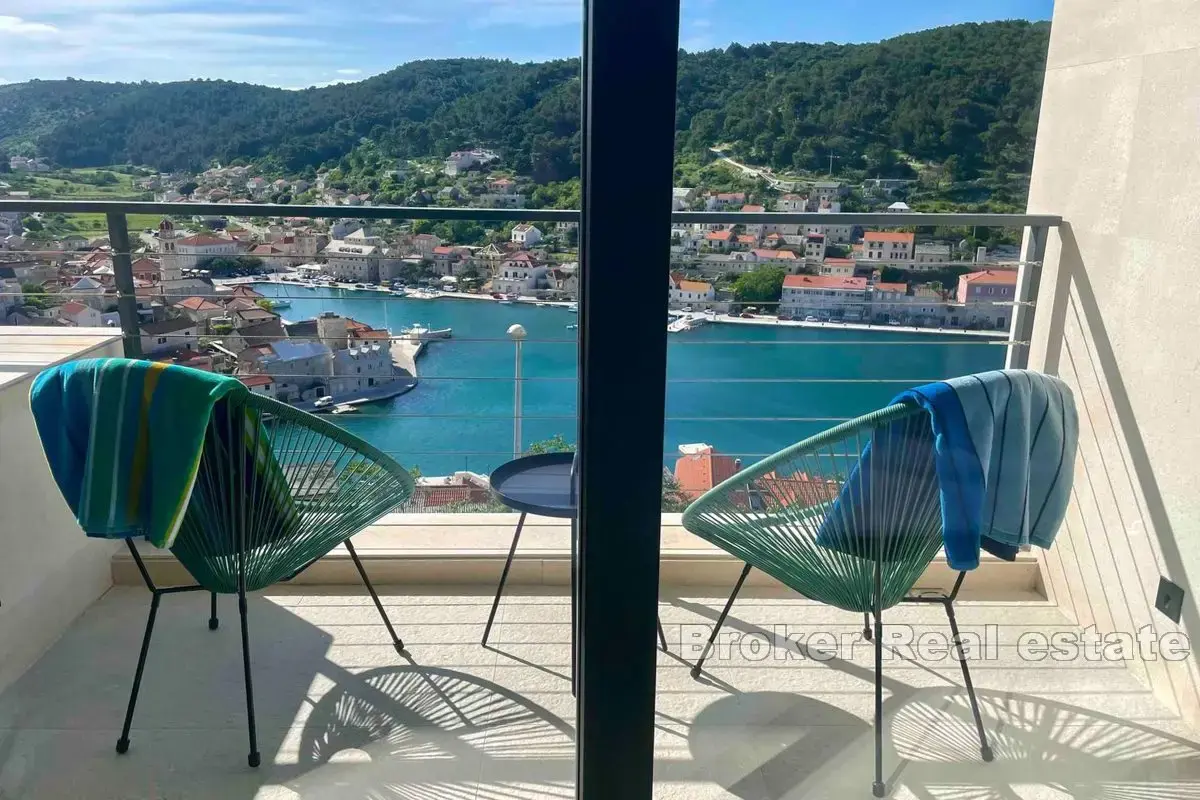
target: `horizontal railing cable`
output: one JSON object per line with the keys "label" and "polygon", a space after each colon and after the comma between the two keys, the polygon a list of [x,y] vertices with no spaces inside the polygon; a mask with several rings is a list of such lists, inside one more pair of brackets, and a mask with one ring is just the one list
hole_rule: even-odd
{"label": "horizontal railing cable", "polygon": [[[579,210],[461,208],[388,206],[284,205],[264,203],[229,204],[225,203],[174,203],[135,201],[0,199],[0,211],[126,214],[142,214],[172,216],[209,216],[229,218],[342,218],[380,220],[465,220],[535,222],[579,222]],[[945,213],[912,212],[903,214],[883,212],[765,212],[676,211],[671,213],[671,223],[716,224],[786,224],[845,225],[890,228],[957,226],[1016,228],[1031,226],[1059,227],[1062,216],[1041,214]]]}

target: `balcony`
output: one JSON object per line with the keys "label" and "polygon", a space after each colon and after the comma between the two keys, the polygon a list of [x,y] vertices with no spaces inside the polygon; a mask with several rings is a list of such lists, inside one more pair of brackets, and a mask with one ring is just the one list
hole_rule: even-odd
{"label": "balcony", "polygon": [[[39,447],[25,401],[32,372],[58,360],[121,352],[117,332],[0,328],[0,358],[5,370],[1,500],[7,551],[30,554],[5,566],[2,667],[0,789],[17,797],[570,797],[574,791],[578,711],[571,690],[568,532],[564,521],[536,517],[528,524],[488,648],[478,644],[516,520],[516,514],[407,512],[388,515],[354,539],[408,648],[408,659],[395,654],[345,551],[340,548],[296,579],[251,599],[262,768],[246,770],[239,642],[233,624],[206,630],[207,599],[181,594],[164,601],[127,756],[113,755],[148,597],[128,553],[81,537],[46,473],[28,467]],[[1146,683],[1139,664],[1098,659],[1086,648],[1049,656],[1028,651],[1027,637],[1087,641],[1064,558],[1053,552],[1023,555],[1013,564],[988,559],[967,580],[958,610],[964,632],[981,642],[971,666],[997,761],[980,765],[958,663],[936,645],[947,633],[940,609],[898,606],[888,617],[894,635],[885,667],[886,773],[893,798],[1200,795],[1196,737],[1179,707]],[[872,649],[861,637],[861,618],[803,600],[756,573],[734,607],[721,642],[699,679],[689,674],[742,564],[682,530],[677,513],[661,516],[659,612],[670,652],[657,654],[654,750],[654,797],[860,797],[872,768]],[[1000,349],[1017,365],[1027,356],[1041,261],[1028,248],[1007,341],[969,340],[965,347]],[[186,573],[168,552],[146,554],[148,570],[158,583],[186,582]],[[955,577],[940,556],[917,584],[920,590],[947,590]],[[746,417],[736,424],[824,427],[836,419]],[[1026,239],[1045,242],[1044,218],[983,217],[982,224],[1034,226]],[[696,427],[706,423],[668,406],[668,424]],[[21,548],[31,528],[55,545],[43,551]],[[876,377],[886,394],[899,382],[939,376]],[[485,465],[501,462],[512,452],[470,452]],[[452,379],[465,386],[498,378],[479,374]],[[221,618],[234,619],[232,603],[222,597]],[[706,377],[667,376],[681,387]],[[496,340],[448,345],[498,348]],[[808,376],[794,383],[839,383]],[[126,326],[124,342],[141,339]]]}
{"label": "balcony", "polygon": [[[710,384],[760,398],[785,385],[800,399],[854,385],[890,396],[894,383],[943,377],[912,372],[907,348],[868,347],[842,336],[863,376],[797,370],[778,385],[746,372],[725,384],[700,371],[674,372],[662,342],[661,295],[629,290],[649,267],[626,258],[628,243],[603,234],[624,218],[653,220],[664,231],[679,23],[669,5],[589,2],[585,85],[585,212],[358,208],[355,216],[582,222],[581,373],[558,387],[582,398],[584,574],[581,697],[572,697],[568,550],[562,521],[532,519],[488,648],[478,645],[515,518],[510,514],[391,514],[354,539],[408,645],[408,659],[396,654],[344,552],[336,551],[294,582],[259,593],[249,602],[263,766],[245,768],[245,716],[233,604],[222,599],[220,629],[208,631],[206,598],[183,594],[165,600],[128,754],[113,754],[145,615],[147,595],[128,556],[106,543],[83,540],[42,466],[26,399],[31,370],[60,359],[138,351],[138,305],[124,212],[172,213],[179,207],[81,204],[75,210],[109,213],[122,331],[90,334],[0,331],[0,797],[200,797],[547,798],[866,798],[873,765],[873,662],[861,639],[861,618],[804,601],[757,576],[733,607],[724,636],[699,679],[690,670],[741,566],[683,532],[672,514],[658,516],[659,469],[715,417],[671,402],[673,389]],[[1200,678],[1190,637],[1200,626],[1189,577],[1198,573],[1196,292],[1170,271],[1190,268],[1200,172],[1194,151],[1200,27],[1179,0],[1133,3],[1057,0],[1027,216],[823,215],[793,222],[846,226],[1001,225],[1024,230],[1019,279],[1000,343],[961,345],[1064,378],[1076,394],[1082,428],[1070,509],[1054,547],[1007,564],[987,562],[968,578],[958,609],[964,631],[979,638],[970,664],[996,761],[981,764],[962,675],[944,647],[946,627],[938,609],[920,605],[890,609],[885,684],[883,773],[891,796],[903,798],[1200,798]],[[398,456],[460,459],[481,472],[577,417],[533,404],[511,449],[508,414],[493,414],[503,442],[449,451],[444,443],[407,444]],[[753,459],[772,449],[759,433],[771,425],[792,438],[865,408],[728,413],[741,436],[725,455]],[[494,372],[423,376],[427,387],[454,386],[468,399],[489,381],[512,385],[508,340],[447,345],[495,347]],[[635,403],[613,389],[631,372],[667,402]],[[722,354],[737,366],[747,353],[814,352],[775,341]],[[148,571],[165,582],[182,576],[170,554],[153,554]],[[946,588],[949,570],[936,558],[917,588]],[[470,420],[469,408],[422,412],[450,427]],[[669,651],[650,654],[652,612],[662,620]],[[720,224],[721,215],[675,214],[676,226]],[[632,358],[617,348],[632,330],[645,349]],[[303,208],[310,216],[342,216],[346,209]],[[272,216],[279,208],[245,206],[240,213]],[[53,210],[54,204],[30,201],[21,210]],[[785,215],[738,218],[767,224]],[[664,241],[653,261],[669,261]]]}

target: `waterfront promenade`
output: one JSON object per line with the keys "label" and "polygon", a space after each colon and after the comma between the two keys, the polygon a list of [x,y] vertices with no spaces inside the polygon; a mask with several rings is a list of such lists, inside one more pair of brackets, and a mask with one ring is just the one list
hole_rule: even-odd
{"label": "waterfront promenade", "polygon": [[[686,315],[678,311],[670,311],[672,317],[689,316],[693,319],[703,319],[704,323],[836,330],[883,331],[889,332],[976,337],[991,339],[1006,339],[1009,332],[1002,330],[966,330],[962,328],[901,326],[855,322],[831,321],[781,320],[772,315],[755,315],[748,318],[730,314],[711,314],[696,312]],[[320,285],[281,280],[277,274],[214,281],[219,284],[234,285],[238,283],[265,283],[277,286],[294,286],[311,289],[333,289],[383,297],[396,297],[390,291],[374,287],[358,288],[352,284],[336,283]],[[406,296],[411,300],[465,300],[497,302],[491,295],[439,290],[438,294],[432,297]],[[512,301],[511,305],[525,305],[564,308],[575,304],[567,301],[545,301],[525,296]]]}

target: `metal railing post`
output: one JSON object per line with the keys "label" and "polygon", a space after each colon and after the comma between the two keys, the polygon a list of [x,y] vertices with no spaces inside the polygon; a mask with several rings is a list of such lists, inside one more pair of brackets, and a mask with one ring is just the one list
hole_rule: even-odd
{"label": "metal railing post", "polygon": [[142,354],[140,339],[140,329],[138,320],[136,294],[132,270],[131,248],[126,215],[121,212],[113,212],[106,215],[115,281],[118,292],[118,310],[120,318],[125,356],[129,358],[140,358]]}
{"label": "metal railing post", "polygon": [[1028,365],[1036,308],[1049,230],[1048,226],[1036,225],[1026,228],[1021,251],[1021,261],[1015,295],[1014,311],[1011,323],[1006,369],[1026,369]]}

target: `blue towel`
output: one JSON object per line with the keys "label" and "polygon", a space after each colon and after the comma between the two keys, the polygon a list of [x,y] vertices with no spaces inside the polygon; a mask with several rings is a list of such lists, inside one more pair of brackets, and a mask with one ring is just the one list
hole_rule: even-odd
{"label": "blue towel", "polygon": [[122,359],[90,359],[66,363],[43,371],[34,381],[30,398],[31,408],[53,476],[86,535],[104,538],[124,538],[142,534],[159,547],[170,547],[184,517],[200,465],[206,429],[218,403],[225,397],[247,391],[241,382],[231,377],[153,362]]}
{"label": "blue towel", "polygon": [[1071,389],[1058,378],[1024,370],[1001,370],[932,383],[902,392],[891,402],[918,404],[930,414],[932,437],[909,437],[897,442],[905,423],[897,423],[875,436],[875,454],[869,443],[838,497],[818,540],[835,547],[841,536],[839,519],[876,519],[869,508],[871,493],[863,491],[871,460],[898,447],[922,449],[910,461],[917,473],[935,472],[939,489],[945,553],[952,569],[969,570],[978,567],[980,548],[1011,561],[1023,545],[1050,547],[1064,517],[1071,490],[1078,433],[1078,419]]}

